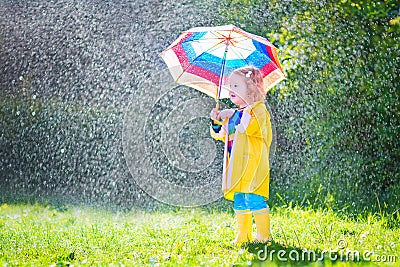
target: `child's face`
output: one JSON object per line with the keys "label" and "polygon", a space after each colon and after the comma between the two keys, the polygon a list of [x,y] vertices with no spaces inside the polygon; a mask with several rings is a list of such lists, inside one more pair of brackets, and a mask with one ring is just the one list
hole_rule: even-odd
{"label": "child's face", "polygon": [[229,81],[230,84],[229,95],[232,102],[240,107],[246,106],[250,103],[247,91],[247,85],[245,81],[244,77],[243,77],[235,73],[230,76]]}

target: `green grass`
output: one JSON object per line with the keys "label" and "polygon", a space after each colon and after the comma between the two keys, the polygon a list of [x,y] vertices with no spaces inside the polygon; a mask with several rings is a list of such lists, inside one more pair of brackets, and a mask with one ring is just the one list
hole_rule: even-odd
{"label": "green grass", "polygon": [[[246,244],[241,247],[233,247],[228,242],[234,238],[236,231],[236,223],[232,212],[208,211],[201,208],[146,212],[142,211],[116,212],[76,206],[60,209],[38,204],[0,204],[0,262],[4,265],[33,266],[100,265],[155,266],[227,266],[238,265],[271,266],[271,261],[268,257],[263,262],[257,255],[261,249],[266,248],[265,244]],[[400,231],[396,229],[389,229],[384,218],[372,215],[357,220],[341,218],[332,211],[317,211],[288,207],[284,208],[278,207],[271,210],[274,241],[267,247],[270,254],[272,250],[283,250],[289,260],[286,262],[278,259],[277,253],[272,255],[274,265],[300,265],[310,264],[330,266],[377,265],[372,261],[362,261],[357,263],[350,258],[348,261],[329,260],[335,256],[345,255],[345,251],[340,249],[345,245],[346,249],[359,251],[361,261],[363,252],[375,253],[371,260],[384,258],[400,263]],[[304,249],[312,250],[320,253],[324,250],[337,251],[325,255],[325,260],[316,264],[312,261],[290,261],[289,255],[301,254]],[[396,262],[386,263],[395,267]],[[266,256],[261,251],[260,257]]]}

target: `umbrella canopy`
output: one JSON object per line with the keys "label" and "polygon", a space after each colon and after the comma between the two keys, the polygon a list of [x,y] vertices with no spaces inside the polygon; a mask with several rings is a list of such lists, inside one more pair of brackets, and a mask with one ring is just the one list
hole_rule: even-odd
{"label": "umbrella canopy", "polygon": [[167,48],[160,55],[167,65],[172,76],[177,83],[189,86],[216,98],[217,102],[221,98],[228,98],[229,94],[227,88],[227,78],[235,69],[246,66],[253,66],[260,70],[263,76],[265,93],[283,79],[285,75],[278,60],[276,47],[265,38],[244,31],[233,25],[225,25],[214,27],[197,27],[184,32]]}

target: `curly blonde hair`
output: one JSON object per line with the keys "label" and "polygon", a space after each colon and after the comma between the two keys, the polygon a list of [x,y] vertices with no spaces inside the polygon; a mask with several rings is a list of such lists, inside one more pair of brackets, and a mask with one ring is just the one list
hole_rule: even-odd
{"label": "curly blonde hair", "polygon": [[263,100],[265,100],[266,96],[266,92],[264,90],[263,78],[261,73],[260,70],[252,66],[247,66],[245,67],[239,68],[233,71],[231,74],[237,74],[243,77],[247,85],[248,93],[249,98],[255,102]]}

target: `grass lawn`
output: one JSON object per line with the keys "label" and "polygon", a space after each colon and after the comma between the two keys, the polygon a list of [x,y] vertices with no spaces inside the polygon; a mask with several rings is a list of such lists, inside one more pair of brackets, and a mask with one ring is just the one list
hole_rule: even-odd
{"label": "grass lawn", "polygon": [[366,265],[374,266],[383,262],[394,267],[400,263],[400,231],[396,229],[389,229],[385,218],[373,215],[357,220],[340,217],[335,212],[307,210],[289,207],[277,207],[272,209],[271,216],[274,242],[267,244],[246,244],[241,247],[234,247],[228,242],[234,238],[236,231],[236,222],[232,212],[210,211],[199,208],[151,212],[137,211],[124,212],[106,211],[85,207],[74,206],[61,209],[38,204],[4,204],[0,205],[0,262],[5,266],[56,266],[79,265],[174,266],[243,266],[252,264],[256,266],[287,265],[343,266]]}

